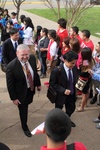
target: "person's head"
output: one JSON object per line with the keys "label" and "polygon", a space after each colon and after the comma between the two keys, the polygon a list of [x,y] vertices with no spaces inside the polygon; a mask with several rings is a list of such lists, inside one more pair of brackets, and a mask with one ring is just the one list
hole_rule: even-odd
{"label": "person's head", "polygon": [[60,18],[57,22],[59,26],[59,28],[67,29],[66,28],[67,22],[64,18]]}
{"label": "person's head", "polygon": [[95,49],[99,54],[100,52],[100,43],[99,41],[96,45]]}
{"label": "person's head", "polygon": [[17,13],[13,12],[11,13],[11,17],[12,19],[16,18]]}
{"label": "person's head", "polygon": [[9,31],[11,39],[15,41],[18,41],[19,37],[19,30],[17,28],[13,28]]}
{"label": "person's head", "polygon": [[36,32],[39,36],[42,29],[42,26],[38,25],[36,28]]}
{"label": "person's head", "polygon": [[4,16],[8,15],[8,9],[4,9],[4,14],[3,12]]}
{"label": "person's head", "polygon": [[6,145],[5,144],[0,142],[0,150],[10,150],[10,148]]}
{"label": "person's head", "polygon": [[19,60],[24,63],[28,61],[30,54],[30,50],[28,46],[24,44],[19,44],[21,45],[18,45],[16,54]]}
{"label": "person's head", "polygon": [[78,39],[76,38],[71,38],[69,43],[72,50],[76,52],[77,53],[81,52],[80,51],[80,44]]}
{"label": "person's head", "polygon": [[77,35],[79,31],[79,28],[77,26],[73,26],[72,28],[71,26],[70,32],[70,36],[74,36],[73,37]]}
{"label": "person's head", "polygon": [[82,65],[81,69],[83,72],[88,70],[86,69],[92,69],[92,68],[95,63],[93,60],[92,53],[91,49],[87,47],[83,48],[81,51],[82,61]]}
{"label": "person's head", "polygon": [[65,65],[70,69],[72,69],[75,65],[78,58],[78,57],[77,53],[72,50],[69,51],[63,55]]}
{"label": "person's head", "polygon": [[92,59],[92,52],[90,48],[86,47],[82,49],[81,52],[82,60],[88,60],[90,63]]}
{"label": "person's head", "polygon": [[25,28],[29,27],[33,28],[31,29],[34,30],[34,26],[30,17],[25,17],[23,20],[23,22],[25,26]]}
{"label": "person's head", "polygon": [[56,30],[52,29],[48,31],[48,38],[53,40],[57,42],[57,46],[59,46],[60,39],[56,32]]}
{"label": "person's head", "polygon": [[24,22],[24,18],[27,17],[25,15],[21,15],[20,17],[20,21],[23,23]]}
{"label": "person's head", "polygon": [[70,48],[69,41],[70,41],[70,37],[68,37],[64,39],[62,43],[64,49],[65,48]]}
{"label": "person's head", "polygon": [[13,22],[10,20],[9,19],[6,23],[6,28],[10,29],[11,28],[13,27]]}
{"label": "person's head", "polygon": [[42,28],[41,31],[40,35],[41,33],[41,37],[46,36],[48,36],[48,29],[46,28]]}
{"label": "person's head", "polygon": [[89,30],[82,30],[82,40],[84,40],[89,39],[91,34]]}
{"label": "person's head", "polygon": [[56,143],[63,142],[64,142],[66,138],[70,135],[71,129],[71,121],[69,117],[65,112],[58,108],[54,108],[56,109],[53,109],[50,111],[49,112],[46,116],[45,123],[45,131],[48,138],[52,141]]}

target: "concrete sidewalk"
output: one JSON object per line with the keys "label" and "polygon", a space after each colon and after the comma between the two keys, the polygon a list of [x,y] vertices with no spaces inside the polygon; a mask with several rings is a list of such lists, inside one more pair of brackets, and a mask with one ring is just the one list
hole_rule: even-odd
{"label": "concrete sidewalk", "polygon": [[[46,143],[45,139],[45,135],[40,134],[36,135],[31,138],[26,137],[23,132],[20,126],[20,124],[18,112],[17,107],[12,103],[7,92],[5,75],[0,69],[0,142],[3,142],[9,146],[11,150],[39,150],[41,145],[45,144]],[[96,124],[92,123],[93,118],[97,117],[99,113],[99,107],[95,105],[97,104],[92,105],[88,104],[88,107],[85,108],[85,111],[80,113],[76,112],[72,115],[71,119],[76,123],[76,128],[72,128],[72,130],[71,134],[67,140],[68,144],[73,142],[75,141],[79,141],[83,142],[86,146],[88,150],[99,150],[100,148],[100,131],[95,128]],[[28,123],[30,130],[32,130],[38,125],[44,121],[45,116],[49,110],[51,110],[55,106],[49,102],[46,96],[47,89],[45,85],[44,86],[44,82],[50,80],[47,78],[43,79],[41,79],[42,85],[42,90],[39,96],[39,98],[37,92],[34,97],[34,101],[33,102],[29,107],[29,116]],[[21,10],[20,14],[23,14],[27,16],[31,17],[35,27],[40,24],[42,27],[46,27],[49,29],[57,29],[57,24],[54,22],[47,19],[45,19],[36,15],[31,14],[22,10]],[[99,38],[91,37],[94,43],[97,43],[99,40]],[[77,105],[80,100],[81,98],[82,97],[78,98]],[[14,11],[13,9],[11,12]]]}

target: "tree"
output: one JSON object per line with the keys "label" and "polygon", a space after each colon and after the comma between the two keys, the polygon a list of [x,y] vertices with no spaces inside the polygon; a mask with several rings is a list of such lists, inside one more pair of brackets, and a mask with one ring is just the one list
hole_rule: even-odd
{"label": "tree", "polygon": [[8,0],[0,0],[0,7],[3,8],[4,8],[7,1]]}
{"label": "tree", "polygon": [[21,4],[26,0],[12,0],[17,10],[16,14],[17,12],[17,18],[18,20],[20,9]]}
{"label": "tree", "polygon": [[[60,8],[62,2],[64,9],[65,7],[65,11],[66,19],[68,23],[67,24],[69,30],[70,28],[70,27],[77,24],[82,16],[83,16],[85,11],[90,8],[93,7],[94,4],[91,4],[89,0],[61,0],[63,1],[59,0],[55,0],[56,4],[57,5],[53,4],[52,0],[42,0],[46,6],[54,12],[54,15],[58,16],[58,19],[61,17]],[[58,9],[55,9],[56,8]]]}

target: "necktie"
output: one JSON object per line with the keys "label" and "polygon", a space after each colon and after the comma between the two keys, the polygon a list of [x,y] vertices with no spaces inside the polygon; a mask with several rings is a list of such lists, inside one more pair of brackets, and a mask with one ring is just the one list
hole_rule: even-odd
{"label": "necktie", "polygon": [[73,80],[70,68],[68,71],[69,81],[69,90],[71,90],[71,96],[74,92]]}
{"label": "necktie", "polygon": [[15,47],[15,52],[17,48],[17,42],[15,42],[14,49]]}
{"label": "necktie", "polygon": [[27,79],[29,83],[29,85],[31,89],[32,92],[34,88],[33,84],[33,81],[31,73],[28,67],[28,65],[29,64],[25,63],[25,67],[26,71]]}

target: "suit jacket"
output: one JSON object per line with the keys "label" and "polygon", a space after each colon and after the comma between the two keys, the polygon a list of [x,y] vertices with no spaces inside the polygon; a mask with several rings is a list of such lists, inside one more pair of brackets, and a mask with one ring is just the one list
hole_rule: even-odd
{"label": "suit jacket", "polygon": [[[23,103],[26,97],[27,91],[27,85],[25,75],[21,64],[17,57],[7,65],[6,77],[6,81],[8,90],[11,100],[14,100],[19,99],[20,102]],[[34,76],[33,80],[34,78],[33,85],[34,83],[34,88],[33,95],[35,92],[35,86],[39,86],[41,85],[38,73],[37,74],[36,64],[36,60],[34,56],[32,54],[29,59],[29,62],[34,72]],[[28,103],[30,103],[33,101],[31,100],[32,101]]]}
{"label": "suit jacket", "polygon": [[[67,76],[63,65],[60,66],[60,70],[57,68],[56,68],[52,71],[50,76],[50,80],[49,82],[53,89],[58,93],[57,96],[58,94],[57,99],[57,103],[62,104],[64,104],[67,97],[71,96],[72,95],[68,95],[68,96],[64,94],[65,90],[68,89],[69,89],[69,81]],[[74,66],[72,70],[73,72],[74,86],[74,93],[73,95],[76,101],[76,94],[75,96],[76,91],[75,89],[75,85],[77,81],[77,75],[78,77],[77,72],[77,68],[75,67]]]}
{"label": "suit jacket", "polygon": [[[14,48],[10,38],[6,40],[2,45],[2,59],[3,63],[7,65],[7,64],[13,60],[15,57],[16,59],[16,52]],[[18,43],[18,44],[22,44],[22,39],[19,38]]]}

